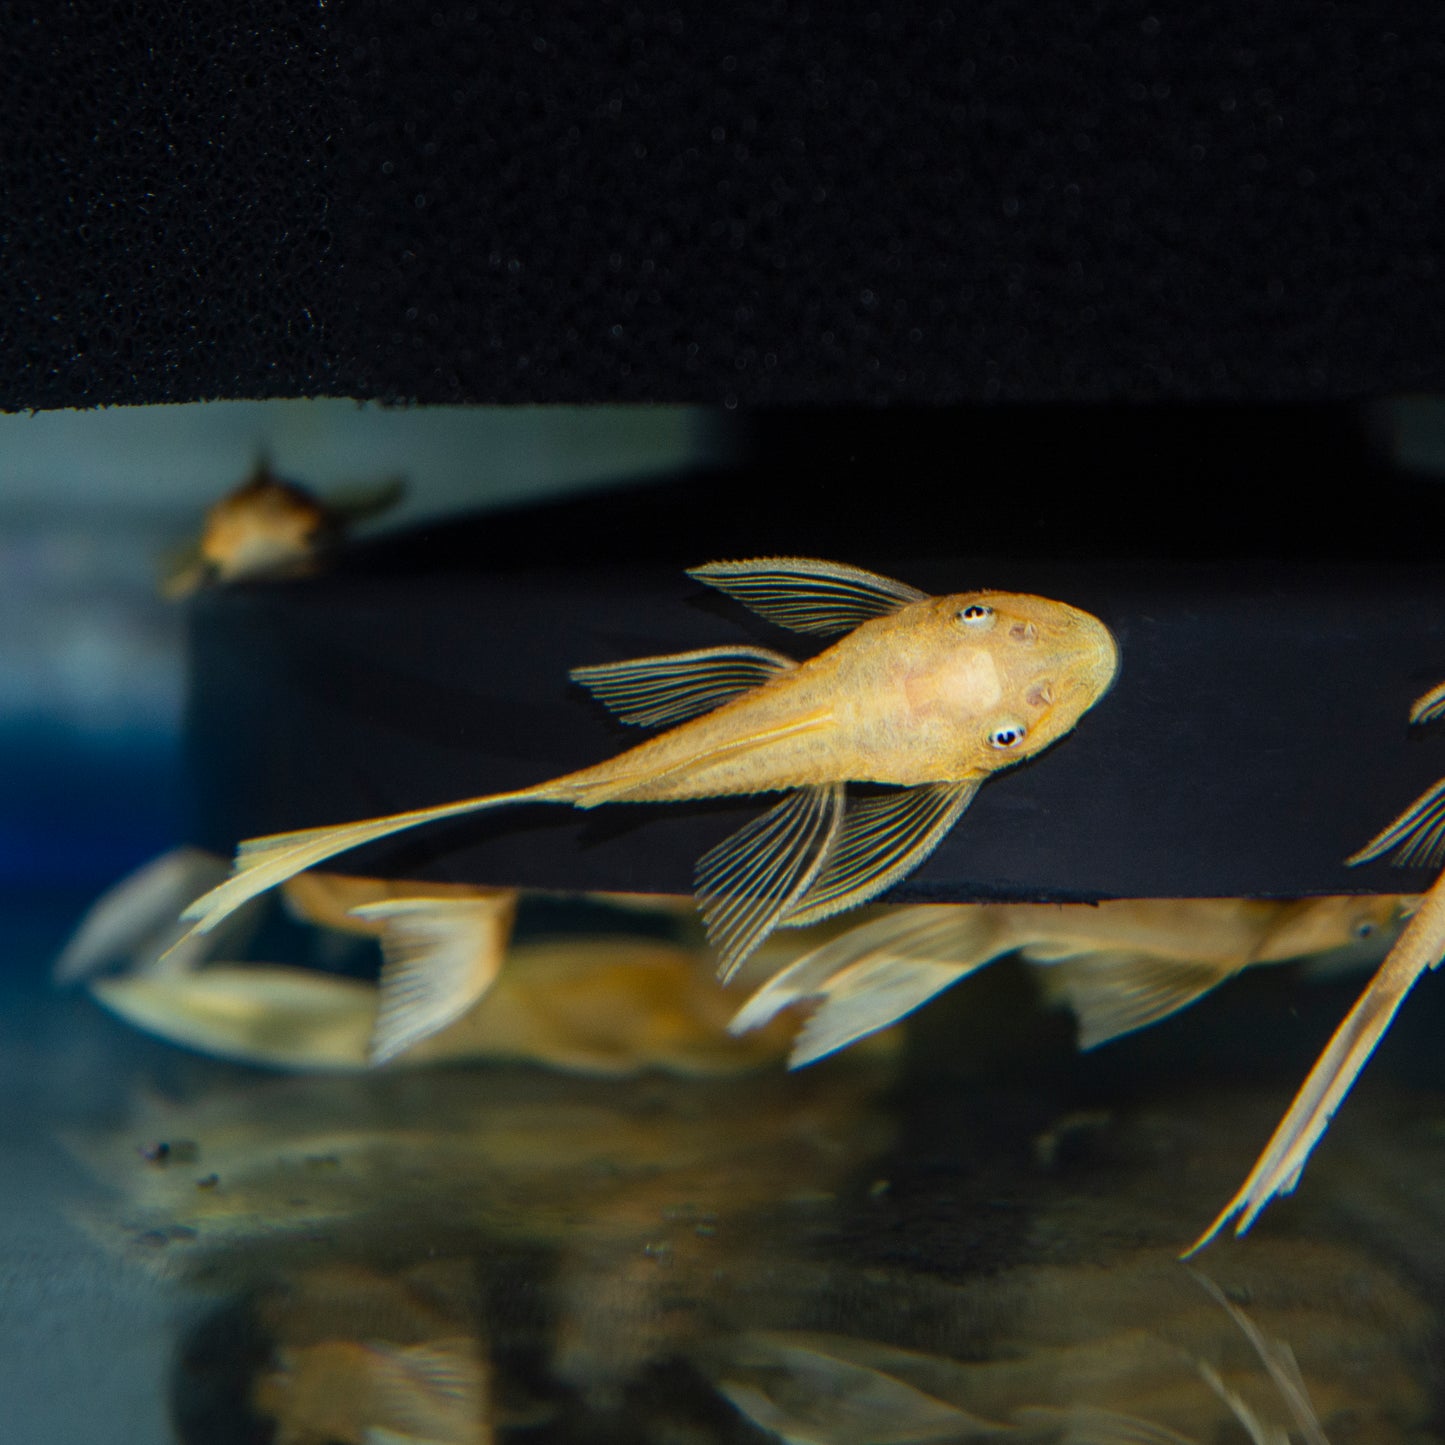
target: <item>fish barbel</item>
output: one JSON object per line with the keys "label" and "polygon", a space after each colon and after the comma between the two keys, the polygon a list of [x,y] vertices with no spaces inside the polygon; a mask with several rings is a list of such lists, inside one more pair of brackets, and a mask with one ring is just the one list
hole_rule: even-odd
{"label": "fish barbel", "polygon": [[[811,559],[771,558],[706,565],[688,573],[781,625],[817,635],[848,634],[804,663],[756,646],[727,646],[576,669],[570,675],[624,722],[670,729],[607,761],[528,788],[350,823],[258,838],[241,844],[233,877],[196,900],[184,913],[204,933],[253,896],[337,854],[421,824],[506,805],[548,802],[587,808],[618,802],[662,802],[784,791],[785,799],[706,854],[696,868],[696,894],[724,979],[778,926],[809,924],[872,898],[918,866],[943,838],[990,775],[1036,754],[1067,733],[1107,690],[1117,672],[1118,650],[1106,625],[1080,609],[1036,596],[982,590],[936,597],[855,567]],[[894,791],[848,802],[847,783],[888,784]]]}

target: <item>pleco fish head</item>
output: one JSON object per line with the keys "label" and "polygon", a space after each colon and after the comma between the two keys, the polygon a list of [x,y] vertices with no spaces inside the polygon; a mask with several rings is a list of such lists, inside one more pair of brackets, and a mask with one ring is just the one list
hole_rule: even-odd
{"label": "pleco fish head", "polygon": [[968,649],[988,654],[997,673],[997,699],[983,718],[984,766],[1002,767],[1038,752],[1069,732],[1110,687],[1118,670],[1119,652],[1111,632],[1097,617],[1063,603],[1032,595],[984,591],[934,598],[939,621],[953,629],[961,655]]}

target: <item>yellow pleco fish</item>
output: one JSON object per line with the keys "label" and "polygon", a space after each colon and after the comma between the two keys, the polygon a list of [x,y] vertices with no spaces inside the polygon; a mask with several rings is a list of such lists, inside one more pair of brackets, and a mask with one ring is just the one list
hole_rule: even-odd
{"label": "yellow pleco fish", "polygon": [[[811,923],[870,899],[916,868],[946,835],[988,776],[1039,752],[1070,731],[1111,685],[1119,659],[1114,639],[1098,618],[1057,601],[989,590],[935,597],[861,569],[810,559],[782,558],[710,564],[688,574],[740,600],[769,620],[810,634],[846,636],[804,663],[756,646],[723,647],[575,669],[571,675],[625,722],[670,729],[606,762],[531,787],[367,820],[250,840],[239,849],[234,877],[197,900],[185,913],[204,933],[246,900],[337,854],[421,824],[505,805],[548,802],[580,807],[785,792],[785,799],[704,856],[696,870],[696,894],[725,979],[778,926]],[[849,802],[848,783],[876,783],[892,791]]]}
{"label": "yellow pleco fish", "polygon": [[[1245,1234],[1273,1198],[1291,1193],[1297,1186],[1309,1157],[1418,978],[1445,960],[1445,876],[1444,872],[1420,900],[1409,923],[1323,1051],[1243,1185],[1200,1238],[1185,1253],[1186,1258],[1203,1248],[1233,1221],[1236,1235]],[[1445,782],[1443,778],[1346,862],[1353,865],[1389,856],[1399,865],[1440,867],[1445,861]],[[1445,683],[1417,698],[1410,711],[1411,724],[1429,723],[1445,716]]]}
{"label": "yellow pleco fish", "polygon": [[965,904],[894,908],[827,941],[776,974],[756,991],[732,1022],[735,1033],[769,1023],[791,1006],[812,1005],[789,1061],[794,1068],[809,1063],[892,1023],[997,958],[1015,952],[1037,967],[1048,1000],[1069,1007],[1079,1021],[1079,1047],[1091,1048],[1169,1016],[1248,966],[1306,958],[1365,964],[1381,957],[1394,939],[1411,902],[1394,897],[1340,896],[1286,902],[1244,899],[1116,900],[1095,905]]}

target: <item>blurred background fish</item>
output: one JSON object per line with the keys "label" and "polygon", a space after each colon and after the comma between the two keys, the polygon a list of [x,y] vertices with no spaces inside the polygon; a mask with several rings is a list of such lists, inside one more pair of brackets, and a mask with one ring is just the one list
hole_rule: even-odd
{"label": "blurred background fish", "polygon": [[263,459],[245,482],[213,504],[207,512],[203,529],[196,541],[175,549],[165,560],[161,588],[164,596],[179,600],[204,586],[274,574],[293,574],[315,560],[320,553],[344,541],[352,525],[384,513],[402,500],[406,485],[395,477],[369,486],[339,490],[321,498],[296,482],[278,477]]}

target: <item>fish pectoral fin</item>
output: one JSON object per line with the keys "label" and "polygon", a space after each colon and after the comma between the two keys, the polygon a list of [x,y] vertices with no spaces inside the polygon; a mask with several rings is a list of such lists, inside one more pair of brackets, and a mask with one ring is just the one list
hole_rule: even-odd
{"label": "fish pectoral fin", "polygon": [[1346,860],[1347,865],[1354,866],[1391,854],[1394,865],[1406,867],[1438,867],[1445,863],[1445,779],[1441,779],[1403,813],[1361,849]]}
{"label": "fish pectoral fin", "polygon": [[802,787],[705,854],[696,867],[696,895],[709,941],[719,953],[719,975],[725,982],[788,913],[823,868],[841,825],[845,793],[841,783]]}
{"label": "fish pectoral fin", "polygon": [[981,779],[955,783],[927,784],[853,802],[824,867],[784,920],[790,926],[808,925],[870,900],[919,866],[938,845],[976,795]]}
{"label": "fish pectoral fin", "polygon": [[622,721],[639,726],[660,726],[676,724],[711,710],[798,666],[795,661],[782,654],[757,646],[707,648],[683,653],[573,668],[568,676],[586,689]]}
{"label": "fish pectoral fin", "polygon": [[1143,953],[1101,950],[1040,967],[1040,978],[1047,1001],[1069,1007],[1078,1021],[1078,1048],[1087,1050],[1154,1023],[1191,1004],[1229,975],[1220,968],[1194,962],[1181,962]]}
{"label": "fish pectoral fin", "polygon": [[810,1063],[894,1022],[1010,948],[988,909],[961,905],[926,905],[899,909],[846,932],[805,955],[761,986],[728,1027],[736,1034],[766,1024],[785,1008],[797,1004],[817,1001],[818,1007],[802,1028],[790,1059],[792,1068]]}
{"label": "fish pectoral fin", "polygon": [[907,585],[856,567],[816,559],[772,557],[741,561],[711,563],[688,571],[689,576],[733,597],[770,622],[795,630],[822,636],[845,632],[868,620],[897,611],[900,607],[926,599],[927,594]]}
{"label": "fish pectoral fin", "polygon": [[382,922],[380,941],[384,962],[380,978],[379,1008],[370,1048],[370,1063],[382,1064],[456,1021],[472,1009],[491,987],[501,968],[510,931],[511,907],[491,898],[422,898],[387,899],[351,909],[352,915],[368,923]]}
{"label": "fish pectoral fin", "polygon": [[1410,709],[1409,720],[1412,725],[1424,724],[1434,722],[1445,716],[1445,682],[1437,685],[1415,700]]}

